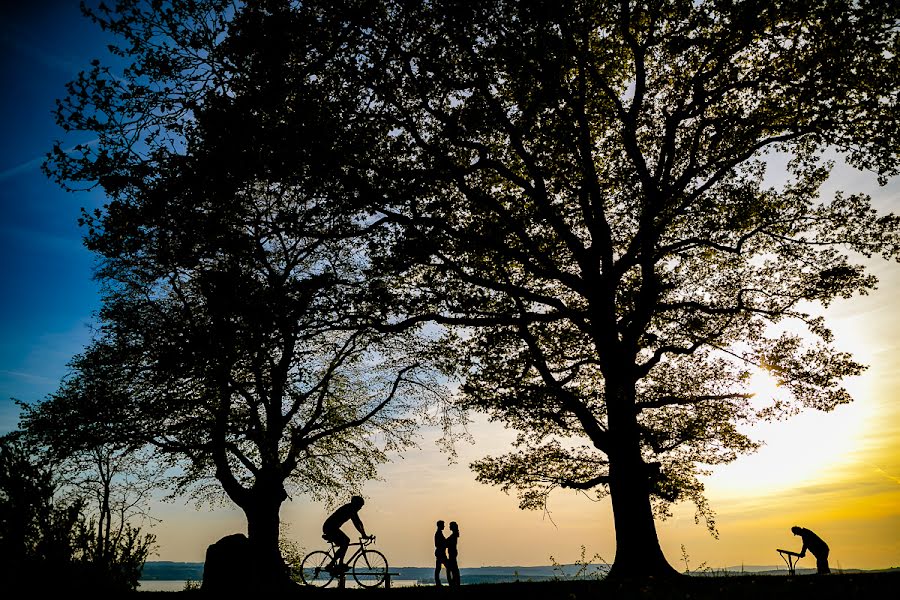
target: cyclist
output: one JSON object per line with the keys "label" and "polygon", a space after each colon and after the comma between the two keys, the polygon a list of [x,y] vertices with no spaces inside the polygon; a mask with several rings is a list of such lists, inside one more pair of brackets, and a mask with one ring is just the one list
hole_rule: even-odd
{"label": "cyclist", "polygon": [[827,574],[831,572],[828,563],[829,547],[821,538],[809,529],[793,526],[791,530],[793,534],[801,537],[803,544],[799,557],[805,556],[807,548],[817,560],[817,570],[818,574]]}
{"label": "cyclist", "polygon": [[332,574],[346,572],[349,568],[342,563],[350,542],[350,538],[341,530],[341,526],[350,520],[363,538],[371,537],[366,534],[364,526],[358,514],[359,510],[364,506],[364,500],[361,496],[351,496],[350,502],[339,507],[326,519],[323,525],[323,538],[338,545],[333,561],[325,568]]}

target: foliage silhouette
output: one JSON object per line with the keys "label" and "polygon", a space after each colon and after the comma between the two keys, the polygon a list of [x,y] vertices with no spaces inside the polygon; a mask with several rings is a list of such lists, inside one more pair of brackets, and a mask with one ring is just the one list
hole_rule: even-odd
{"label": "foliage silhouette", "polygon": [[[308,15],[291,13],[283,2],[260,3],[232,13],[228,2],[179,2],[173,11],[129,1],[91,13],[95,21],[125,38],[119,54],[131,61],[120,77],[98,62],[69,87],[69,96],[59,103],[58,120],[64,129],[95,131],[100,142],[66,154],[58,145],[47,163],[47,171],[64,186],[100,185],[111,200],[103,209],[83,216],[87,246],[101,258],[97,274],[105,289],[95,343],[74,361],[70,388],[36,408],[38,412],[68,416],[76,438],[100,423],[104,441],[154,448],[180,469],[175,493],[191,492],[201,499],[225,495],[245,512],[259,586],[281,587],[292,585],[279,550],[279,508],[292,492],[327,501],[377,475],[376,466],[414,443],[415,424],[430,406],[446,419],[443,387],[434,381],[429,341],[412,329],[399,333],[381,333],[370,325],[384,308],[367,286],[368,231],[374,225],[353,205],[344,162],[353,137],[342,132],[341,108],[356,95],[329,88],[328,63],[319,56],[331,30]],[[287,177],[272,176],[276,159],[297,168]],[[275,154],[277,140],[289,141]],[[111,113],[122,119],[97,120]]]}
{"label": "foliage silhouette", "polygon": [[[823,198],[818,193],[831,168],[827,153],[838,150],[856,167],[871,169],[883,179],[897,174],[897,8],[874,2],[752,2],[675,0],[662,2],[484,2],[464,7],[449,3],[403,5],[374,26],[370,53],[378,69],[373,93],[394,127],[382,153],[383,210],[398,227],[381,267],[405,273],[407,286],[399,291],[397,325],[430,319],[460,329],[447,343],[460,358],[464,403],[521,432],[513,452],[473,463],[478,480],[518,492],[522,508],[543,508],[552,489],[592,490],[612,497],[617,549],[611,576],[675,574],[659,548],[653,516],[665,518],[672,502],[692,500],[712,533],[714,517],[703,495],[702,465],[728,462],[758,446],[741,427],[760,419],[782,418],[805,408],[827,410],[851,400],[840,381],[864,368],[837,348],[817,308],[874,288],[861,257],[897,258],[898,218],[876,213],[867,197],[854,194]],[[786,399],[752,399],[747,382],[758,368],[772,373],[789,395]],[[788,161],[786,184],[771,187],[765,179],[767,158],[778,155]]]}
{"label": "foliage silhouette", "polygon": [[4,587],[9,593],[79,591],[124,592],[136,589],[145,560],[155,546],[155,536],[141,533],[140,529],[125,521],[114,531],[97,527],[98,521],[90,515],[91,496],[80,496],[58,479],[47,456],[17,432],[0,438],[0,559],[8,576]]}
{"label": "foliage silhouette", "polygon": [[[113,383],[110,369],[99,375],[100,364],[87,364],[89,356],[79,356],[72,363],[77,374],[91,372],[89,381],[77,376],[63,381],[58,391],[45,402],[34,405],[19,402],[21,413],[19,434],[29,441],[52,466],[53,474],[61,497],[80,504],[84,527],[82,549],[84,559],[111,572],[122,570],[131,588],[136,587],[144,561],[155,546],[155,536],[141,533],[136,523],[153,525],[154,520],[148,512],[152,493],[166,488],[169,481],[165,476],[166,464],[158,460],[148,451],[126,443],[112,444],[106,428],[115,426],[115,420],[87,411],[74,411],[71,404],[89,396],[92,409],[109,396],[107,386]],[[102,406],[101,411],[112,407]]]}
{"label": "foliage silhouette", "polygon": [[[612,576],[675,575],[659,546],[654,518],[665,518],[673,502],[691,500],[712,533],[716,525],[702,492],[703,465],[726,463],[758,446],[741,428],[759,419],[785,418],[807,407],[826,411],[851,400],[840,381],[864,368],[837,348],[817,308],[875,287],[862,258],[897,258],[898,218],[875,212],[869,198],[853,193],[820,198],[834,151],[884,180],[897,174],[897,8],[883,2],[836,0],[805,2],[706,0],[391,3],[375,1],[257,3],[251,8],[204,0],[177,4],[178,11],[127,12],[100,21],[125,35],[136,66],[115,80],[98,64],[72,86],[57,115],[64,128],[97,132],[100,141],[69,155],[57,144],[47,171],[65,185],[100,184],[113,200],[103,213],[86,217],[89,244],[106,260],[100,275],[112,284],[104,314],[109,324],[155,324],[136,347],[159,349],[131,363],[145,367],[176,356],[169,380],[147,380],[144,389],[170,389],[174,381],[194,383],[187,396],[201,412],[228,398],[222,387],[233,378],[246,385],[277,346],[279,324],[350,300],[339,318],[298,326],[319,336],[362,335],[366,346],[390,343],[379,335],[435,322],[447,328],[445,364],[464,380],[461,406],[481,410],[520,433],[513,452],[473,463],[478,480],[518,492],[522,508],[542,508],[551,490],[564,488],[610,495],[617,538]],[[264,243],[283,231],[313,258],[298,272],[283,268]],[[747,382],[756,369],[767,369],[789,394],[786,399],[752,399]],[[780,187],[766,182],[767,157],[786,157],[788,178]],[[215,470],[229,490],[228,444],[219,439]],[[266,287],[265,270],[293,282]],[[159,31],[167,31],[171,44],[155,43]],[[312,267],[333,262],[339,266],[325,273]],[[213,457],[196,462],[209,474]],[[206,413],[206,424],[228,428]]]}

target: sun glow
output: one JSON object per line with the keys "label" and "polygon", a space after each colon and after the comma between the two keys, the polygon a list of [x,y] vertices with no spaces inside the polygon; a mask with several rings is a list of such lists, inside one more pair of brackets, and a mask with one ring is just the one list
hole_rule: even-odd
{"label": "sun glow", "polygon": [[[708,484],[727,495],[766,492],[773,493],[806,485],[813,481],[820,482],[836,479],[843,468],[857,460],[856,455],[861,447],[867,412],[856,404],[837,406],[833,411],[825,412],[808,409],[795,416],[775,421],[761,421],[743,429],[749,436],[764,444],[756,453],[741,457],[733,463],[716,468]],[[771,373],[760,368],[751,377],[747,390],[754,395],[752,404],[756,409],[769,405],[775,400],[789,400],[789,394]]]}
{"label": "sun glow", "polygon": [[782,388],[774,375],[768,370],[764,368],[757,368],[750,377],[747,391],[753,395],[751,402],[754,408],[760,409],[776,400],[788,400],[788,395],[786,390]]}

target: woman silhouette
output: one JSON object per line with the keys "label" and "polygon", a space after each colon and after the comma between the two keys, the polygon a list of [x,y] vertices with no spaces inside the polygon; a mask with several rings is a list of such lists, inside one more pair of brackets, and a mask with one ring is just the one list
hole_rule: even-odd
{"label": "woman silhouette", "polygon": [[457,560],[458,553],[457,544],[459,536],[459,531],[458,524],[454,521],[450,521],[449,528],[451,533],[445,540],[447,552],[447,561],[446,565],[447,573],[448,585],[452,586],[456,586],[460,585],[460,575]]}

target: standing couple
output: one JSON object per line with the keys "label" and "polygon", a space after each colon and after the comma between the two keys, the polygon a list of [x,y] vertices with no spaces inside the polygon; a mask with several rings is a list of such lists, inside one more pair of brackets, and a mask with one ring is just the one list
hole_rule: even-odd
{"label": "standing couple", "polygon": [[447,570],[447,583],[451,586],[456,586],[460,585],[460,576],[457,561],[458,550],[457,549],[457,544],[459,536],[459,530],[456,522],[450,522],[449,527],[451,534],[445,538],[443,533],[444,527],[444,521],[440,520],[436,522],[437,528],[434,537],[436,562],[435,571],[435,583],[438,587],[442,585],[440,575],[442,565]]}

